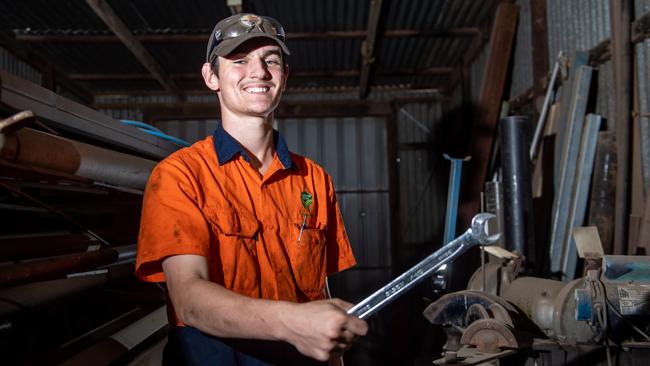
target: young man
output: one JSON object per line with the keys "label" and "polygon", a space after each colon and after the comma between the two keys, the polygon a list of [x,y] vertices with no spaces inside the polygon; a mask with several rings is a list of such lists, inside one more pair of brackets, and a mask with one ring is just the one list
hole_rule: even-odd
{"label": "young man", "polygon": [[[280,100],[288,75],[287,57],[289,51],[284,42],[284,31],[276,20],[251,14],[237,14],[220,21],[212,32],[202,73],[206,86],[218,94],[221,112],[221,124],[213,135],[166,158],[152,172],[145,192],[136,266],[136,275],[145,281],[166,282],[170,300],[168,310],[172,327],[165,353],[165,363],[172,364],[268,365],[255,354],[270,343],[258,342],[251,352],[242,352],[231,347],[234,338],[287,342],[310,359],[325,361],[339,357],[360,336],[367,332],[367,323],[346,313],[351,304],[325,297],[325,277],[355,264],[330,177],[322,168],[307,158],[289,152],[284,140],[273,128],[273,112]],[[270,363],[287,364],[299,359],[276,347],[280,342],[272,342]]]}

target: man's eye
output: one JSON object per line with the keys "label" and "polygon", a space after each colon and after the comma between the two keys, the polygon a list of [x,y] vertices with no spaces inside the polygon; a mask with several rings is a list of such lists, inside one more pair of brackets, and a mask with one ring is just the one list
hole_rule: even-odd
{"label": "man's eye", "polygon": [[269,59],[271,60],[266,60],[266,63],[270,65],[278,65],[279,63],[279,61],[274,59]]}
{"label": "man's eye", "polygon": [[245,62],[245,60],[236,60],[234,61],[233,62],[233,63],[238,64],[244,64]]}

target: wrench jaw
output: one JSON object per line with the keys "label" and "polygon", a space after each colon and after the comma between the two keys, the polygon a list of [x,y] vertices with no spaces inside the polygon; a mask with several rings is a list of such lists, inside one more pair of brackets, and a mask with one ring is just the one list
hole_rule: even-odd
{"label": "wrench jaw", "polygon": [[488,222],[491,220],[496,219],[496,215],[489,213],[479,213],[473,217],[471,225],[470,234],[481,246],[487,246],[495,244],[501,237],[501,233],[490,235],[488,233]]}

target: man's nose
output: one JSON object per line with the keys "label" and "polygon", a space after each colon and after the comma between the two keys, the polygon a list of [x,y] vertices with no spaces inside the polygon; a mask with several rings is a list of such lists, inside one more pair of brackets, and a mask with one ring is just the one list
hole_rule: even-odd
{"label": "man's nose", "polygon": [[264,80],[269,79],[271,75],[264,60],[258,60],[254,62],[252,62],[248,65],[250,65],[249,74],[251,78],[256,78]]}

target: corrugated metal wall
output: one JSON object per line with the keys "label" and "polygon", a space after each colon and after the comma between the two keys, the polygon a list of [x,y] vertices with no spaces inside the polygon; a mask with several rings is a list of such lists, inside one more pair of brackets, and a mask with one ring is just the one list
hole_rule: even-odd
{"label": "corrugated metal wall", "polygon": [[549,62],[552,66],[560,49],[568,55],[577,50],[587,50],[594,47],[604,40],[610,37],[609,1],[579,0],[547,0],[547,18],[549,57]]}
{"label": "corrugated metal wall", "polygon": [[[642,156],[644,185],[647,190],[650,185],[650,38],[643,42],[635,45],[637,67],[636,74],[638,82],[639,104],[639,110],[641,134],[641,150]],[[650,0],[635,0],[635,13],[637,17],[650,11]]]}
{"label": "corrugated metal wall", "polygon": [[391,259],[389,190],[388,181],[386,125],[384,119],[371,117],[342,118],[276,119],[277,128],[284,137],[292,151],[310,158],[325,168],[332,177],[336,190],[342,213],[358,264],[355,268],[340,275],[335,283],[336,295],[351,299],[356,299],[383,284],[390,276]]}
{"label": "corrugated metal wall", "polygon": [[[576,51],[588,51],[609,38],[611,34],[608,1],[576,0],[577,1],[549,0],[547,4],[547,24],[548,28],[549,60],[550,68],[555,63],[557,55],[561,50],[569,57]],[[613,76],[611,62],[607,62],[597,67],[594,82],[597,82],[596,99],[596,105],[595,112],[606,118],[611,116],[613,104]],[[560,94],[565,87],[563,85],[559,91]]]}
{"label": "corrugated metal wall", "polygon": [[203,139],[214,132],[218,122],[216,118],[213,120],[195,120],[173,121],[160,121],[155,126],[171,136],[179,138],[191,144]]}
{"label": "corrugated metal wall", "polygon": [[471,94],[470,92],[471,100],[471,104],[478,105],[480,95],[480,91],[489,54],[490,45],[491,44],[487,43],[477,58],[472,64],[469,71]]}
{"label": "corrugated metal wall", "polygon": [[519,14],[518,23],[514,47],[512,52],[514,53],[510,91],[508,99],[519,95],[523,93],[529,88],[533,86],[532,53],[532,24],[531,17],[530,0],[519,0],[515,3],[519,6]]}
{"label": "corrugated metal wall", "polygon": [[0,46],[0,69],[4,70],[18,76],[40,85],[42,84],[42,73],[30,65],[22,61],[15,56],[10,52],[4,48]]}
{"label": "corrugated metal wall", "polygon": [[[398,106],[397,113],[399,153],[401,231],[400,236],[406,247],[410,243],[416,245],[423,242],[430,242],[432,250],[438,247],[440,243],[438,239],[444,225],[444,217],[447,167],[442,164],[443,159],[441,150],[435,144],[440,138],[440,128],[439,123],[442,116],[442,106],[438,103],[427,104],[423,103],[411,103]],[[440,176],[444,177],[444,186],[440,186]]]}

